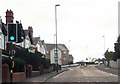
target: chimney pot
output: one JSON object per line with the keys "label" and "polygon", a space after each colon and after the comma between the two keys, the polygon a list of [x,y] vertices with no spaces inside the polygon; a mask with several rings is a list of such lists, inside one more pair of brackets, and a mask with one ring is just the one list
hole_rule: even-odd
{"label": "chimney pot", "polygon": [[13,15],[13,11],[10,10],[12,9],[8,10],[7,8],[6,15],[6,24],[9,23],[13,23],[13,19],[14,19]]}

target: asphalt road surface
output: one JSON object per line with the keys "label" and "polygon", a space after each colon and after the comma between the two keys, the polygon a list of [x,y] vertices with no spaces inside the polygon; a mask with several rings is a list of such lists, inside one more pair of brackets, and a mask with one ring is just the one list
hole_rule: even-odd
{"label": "asphalt road surface", "polygon": [[101,71],[96,68],[95,67],[94,65],[90,65],[86,67],[70,67],[69,70],[57,75],[58,76],[54,76],[54,77],[47,80],[46,82],[118,82],[118,75],[116,75],[109,73]]}

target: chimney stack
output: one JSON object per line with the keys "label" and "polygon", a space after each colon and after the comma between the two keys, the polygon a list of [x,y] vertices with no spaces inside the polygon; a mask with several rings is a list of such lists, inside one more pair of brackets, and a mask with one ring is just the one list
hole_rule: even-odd
{"label": "chimney stack", "polygon": [[9,10],[6,11],[6,17],[5,15],[6,19],[6,24],[9,23],[13,23],[13,19],[14,19],[13,15],[14,15],[13,11]]}
{"label": "chimney stack", "polygon": [[32,39],[33,39],[33,30],[32,26],[28,26],[28,32],[29,32]]}

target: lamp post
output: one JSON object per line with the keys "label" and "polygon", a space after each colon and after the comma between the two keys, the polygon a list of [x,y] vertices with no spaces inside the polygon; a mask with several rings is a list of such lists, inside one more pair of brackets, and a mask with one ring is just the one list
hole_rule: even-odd
{"label": "lamp post", "polygon": [[88,46],[86,46],[86,56],[87,58],[87,54]]}
{"label": "lamp post", "polygon": [[104,40],[104,52],[103,55],[105,52],[105,36],[103,36]]}
{"label": "lamp post", "polygon": [[55,7],[55,22],[56,34],[56,39],[55,52],[55,58],[56,70],[58,73],[58,57],[57,44],[57,6],[60,6],[60,4],[56,4]]}
{"label": "lamp post", "polygon": [[69,40],[69,53],[70,51],[70,44],[71,40]]}

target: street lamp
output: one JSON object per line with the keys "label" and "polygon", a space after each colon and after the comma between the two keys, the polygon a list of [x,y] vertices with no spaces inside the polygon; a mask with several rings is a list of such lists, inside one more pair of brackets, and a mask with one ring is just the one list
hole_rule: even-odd
{"label": "street lamp", "polygon": [[60,4],[56,4],[55,7],[55,22],[56,34],[56,39],[55,52],[55,58],[56,68],[57,73],[58,71],[58,57],[57,44],[57,6],[60,6]]}
{"label": "street lamp", "polygon": [[86,45],[86,57],[88,57],[88,45]]}
{"label": "street lamp", "polygon": [[103,36],[104,40],[104,54],[105,52],[105,36]]}
{"label": "street lamp", "polygon": [[70,44],[71,40],[69,40],[69,53],[70,51]]}

